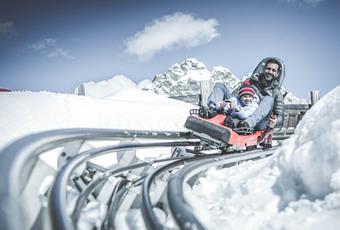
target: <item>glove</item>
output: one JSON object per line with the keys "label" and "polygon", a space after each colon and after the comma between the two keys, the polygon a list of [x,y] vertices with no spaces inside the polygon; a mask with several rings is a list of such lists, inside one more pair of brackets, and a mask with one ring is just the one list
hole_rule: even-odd
{"label": "glove", "polygon": [[273,114],[272,114],[268,121],[268,122],[267,126],[272,129],[275,127],[278,121],[277,116]]}
{"label": "glove", "polygon": [[225,110],[230,108],[230,102],[228,101],[221,101],[219,104],[221,108],[225,108],[223,109]]}
{"label": "glove", "polygon": [[231,109],[237,112],[241,111],[240,110],[238,106],[236,105],[238,104],[232,103],[231,102],[230,109]]}

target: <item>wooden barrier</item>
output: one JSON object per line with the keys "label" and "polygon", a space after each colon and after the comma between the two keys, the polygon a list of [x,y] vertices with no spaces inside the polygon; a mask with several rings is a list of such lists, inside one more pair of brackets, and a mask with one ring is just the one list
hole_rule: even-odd
{"label": "wooden barrier", "polygon": [[312,90],[310,93],[310,101],[311,105],[314,105],[320,98],[320,94],[319,90]]}
{"label": "wooden barrier", "polygon": [[285,104],[284,107],[284,117],[283,128],[290,129],[295,129],[295,128],[304,115],[308,110],[310,107],[310,105],[306,104]]}

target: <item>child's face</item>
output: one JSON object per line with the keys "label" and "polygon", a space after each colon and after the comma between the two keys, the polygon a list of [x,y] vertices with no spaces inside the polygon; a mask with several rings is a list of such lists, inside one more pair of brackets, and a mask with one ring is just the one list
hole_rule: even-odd
{"label": "child's face", "polygon": [[240,98],[243,104],[247,105],[251,104],[253,100],[253,96],[252,96],[248,94],[245,94],[240,97],[242,98]]}

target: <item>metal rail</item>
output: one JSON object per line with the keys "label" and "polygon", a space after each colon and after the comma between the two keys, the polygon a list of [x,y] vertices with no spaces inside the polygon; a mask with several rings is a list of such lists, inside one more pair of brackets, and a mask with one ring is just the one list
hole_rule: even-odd
{"label": "metal rail", "polygon": [[[171,162],[180,159],[180,157],[171,158],[165,159],[155,160],[151,162],[144,162],[126,166],[120,168],[107,171],[103,174],[97,178],[92,181],[80,195],[77,200],[72,216],[73,225],[76,226],[78,221],[81,209],[83,207],[86,200],[90,193],[97,189],[99,186],[107,181],[108,177],[114,176],[118,176],[123,173],[130,170],[148,166],[157,163],[165,163],[171,161]],[[108,229],[108,228],[112,229],[113,227],[112,223],[114,220],[115,212],[117,208],[117,203],[119,203],[119,195],[121,194],[120,190],[124,187],[131,182],[126,179],[122,179],[116,184],[111,195],[108,203],[107,214],[102,224],[102,229]]]}
{"label": "metal rail", "polygon": [[283,129],[277,132],[274,132],[273,136],[273,140],[284,140],[290,138],[290,136],[294,134],[294,130],[285,130]]}
{"label": "metal rail", "polygon": [[154,147],[187,146],[192,146],[198,143],[192,142],[186,140],[184,141],[153,142],[151,143],[143,143],[121,144],[99,148],[94,150],[90,150],[71,159],[60,171],[57,175],[56,179],[51,191],[50,198],[50,214],[54,217],[52,220],[54,230],[55,229],[72,229],[76,227],[73,224],[70,217],[69,218],[65,212],[66,208],[66,189],[68,181],[73,171],[80,165],[91,158],[103,154],[110,152],[114,150],[123,150],[141,148]]}
{"label": "metal rail", "polygon": [[153,209],[152,200],[151,202],[150,193],[150,188],[156,177],[163,173],[175,168],[176,168],[192,161],[203,159],[212,158],[216,159],[217,156],[221,156],[221,154],[213,154],[209,155],[197,155],[194,157],[180,159],[174,162],[158,168],[156,169],[151,173],[147,176],[143,183],[141,192],[142,198],[142,206],[141,206],[143,218],[145,223],[149,230],[150,229],[163,229],[164,227],[158,220],[152,209]]}
{"label": "metal rail", "polygon": [[[24,137],[4,148],[0,155],[0,227],[6,229],[27,229],[31,228],[34,222],[45,222],[45,220],[40,220],[37,218],[48,218],[48,228],[59,229],[71,229],[76,228],[77,223],[81,209],[85,203],[88,196],[95,190],[106,182],[108,177],[118,174],[125,170],[129,170],[138,167],[142,167],[156,162],[144,162],[131,165],[106,171],[97,178],[91,181],[81,193],[77,200],[77,204],[70,216],[66,214],[66,189],[72,176],[78,168],[94,157],[111,152],[122,150],[141,148],[187,146],[194,146],[199,144],[200,140],[194,138],[190,132],[156,131],[119,130],[103,129],[65,129],[39,133]],[[45,216],[40,213],[34,220],[27,215],[30,211],[29,207],[26,207],[27,200],[23,194],[31,185],[27,185],[32,178],[32,173],[39,161],[39,155],[48,151],[59,147],[63,148],[64,153],[71,151],[71,158],[66,160],[55,177],[54,184],[49,194],[49,202],[47,205],[49,213]],[[200,159],[208,159],[215,158],[211,161],[216,161],[216,156],[221,156],[220,160],[231,156],[223,156],[217,154],[215,155],[198,155],[179,160],[156,169],[153,173],[148,175],[144,181],[142,188],[142,211],[143,217],[147,226],[152,229],[162,228],[156,217],[152,210],[151,200],[149,195],[152,181],[160,174],[173,167],[178,167],[184,163],[194,161]],[[80,152],[81,148],[86,141],[101,140],[127,140],[132,141],[138,139],[154,139],[158,141],[154,142],[144,143],[126,143],[102,147]],[[120,201],[113,198],[124,196],[129,186],[126,181],[113,190],[110,200],[108,209],[108,213],[115,213]],[[102,227],[112,227],[114,217],[108,215],[103,222]],[[45,226],[38,223],[37,227]],[[169,204],[171,208],[175,204]],[[177,159],[171,159],[172,162]]]}
{"label": "metal rail", "polygon": [[[157,131],[114,130],[110,129],[65,129],[59,130],[49,131],[31,135],[21,138],[15,142],[4,148],[0,154],[0,224],[3,229],[13,229],[18,230],[30,228],[32,223],[27,218],[28,209],[23,206],[23,202],[22,195],[34,167],[37,164],[39,155],[42,153],[58,147],[64,147],[68,144],[74,143],[80,146],[87,140],[105,140],[128,139],[132,140],[137,138],[179,140],[188,140],[192,138],[189,132]],[[75,149],[79,151],[80,147]]]}
{"label": "metal rail", "polygon": [[114,222],[117,210],[121,200],[124,194],[128,191],[128,187],[133,185],[138,182],[141,178],[138,179],[129,183],[126,180],[122,180],[118,182],[113,192],[112,192],[108,206],[107,213],[101,225],[101,229],[114,229]]}
{"label": "metal rail", "polygon": [[[116,169],[105,171],[105,173],[101,175],[97,178],[91,181],[89,185],[86,187],[84,191],[82,191],[77,200],[76,205],[76,206],[73,211],[72,216],[72,220],[73,226],[75,229],[80,213],[81,209],[90,193],[92,192],[105,183],[108,178],[108,177],[115,176],[121,174],[126,171],[143,167],[156,163],[158,163],[170,161],[174,161],[177,159],[173,158],[169,159],[163,159],[157,160],[150,162],[144,162],[126,166]],[[160,146],[160,144],[165,144],[163,145],[168,146],[170,144],[176,144],[176,142],[168,143],[170,142],[166,142],[158,143],[157,141],[157,146]],[[73,159],[72,161],[77,161],[81,158],[83,158],[83,161],[87,160],[85,156],[82,155],[77,157],[78,159]],[[153,146],[145,145],[141,147],[154,147],[156,146],[151,143],[149,144]],[[96,157],[96,154],[91,153],[91,157]],[[60,191],[61,194],[64,191]],[[58,197],[54,199],[58,200]],[[180,144],[183,145],[182,141]],[[72,163],[70,160],[70,164],[73,164]],[[80,162],[78,165],[81,164]],[[100,154],[99,151],[98,154]]]}
{"label": "metal rail", "polygon": [[185,200],[184,195],[183,184],[192,177],[200,172],[216,166],[225,165],[229,167],[240,161],[259,159],[271,155],[275,149],[265,151],[259,150],[254,150],[246,153],[240,154],[233,154],[222,156],[217,159],[206,159],[197,161],[188,165],[184,167],[169,180],[167,194],[170,209],[177,223],[181,229],[205,229],[197,217],[193,214],[192,209],[187,201]]}

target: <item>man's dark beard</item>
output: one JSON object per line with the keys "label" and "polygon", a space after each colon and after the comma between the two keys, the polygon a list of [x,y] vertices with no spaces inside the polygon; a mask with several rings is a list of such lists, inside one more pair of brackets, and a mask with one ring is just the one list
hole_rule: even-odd
{"label": "man's dark beard", "polygon": [[260,74],[259,77],[259,81],[261,85],[261,86],[265,87],[269,86],[274,79],[274,75],[271,73],[266,73],[264,72]]}

